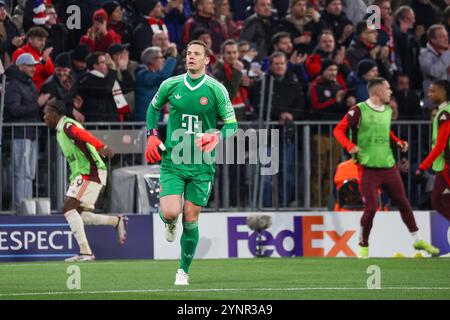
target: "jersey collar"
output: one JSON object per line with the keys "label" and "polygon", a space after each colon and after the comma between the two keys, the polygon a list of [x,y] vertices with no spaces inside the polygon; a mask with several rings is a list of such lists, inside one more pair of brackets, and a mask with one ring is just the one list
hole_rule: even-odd
{"label": "jersey collar", "polygon": [[383,112],[385,110],[385,106],[383,105],[377,105],[370,100],[370,98],[366,100],[366,104],[372,109],[379,112]]}
{"label": "jersey collar", "polygon": [[208,75],[205,74],[203,79],[195,86],[193,87],[189,84],[187,79],[188,75],[187,72],[184,76],[184,83],[188,89],[189,88],[192,92],[193,91],[197,89],[203,85],[206,80],[208,76]]}
{"label": "jersey collar", "polygon": [[57,127],[56,125],[56,130],[59,131],[63,130],[63,124],[66,117],[67,116],[63,116],[58,122]]}
{"label": "jersey collar", "polygon": [[446,101],[442,103],[438,106],[439,111],[440,110],[441,110],[445,108],[449,103],[449,101]]}

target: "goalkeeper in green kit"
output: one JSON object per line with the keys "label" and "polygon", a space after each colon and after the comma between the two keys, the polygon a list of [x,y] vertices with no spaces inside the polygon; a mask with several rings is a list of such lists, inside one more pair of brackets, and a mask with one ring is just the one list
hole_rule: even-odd
{"label": "goalkeeper in green kit", "polygon": [[[194,40],[188,44],[186,54],[186,65],[187,73],[167,79],[161,85],[158,91],[149,105],[147,112],[148,143],[145,153],[147,161],[151,163],[162,160],[160,175],[160,216],[165,225],[166,241],[173,242],[176,236],[176,224],[179,214],[183,212],[183,230],[181,238],[181,257],[180,266],[176,274],[175,285],[189,285],[189,269],[192,262],[199,239],[198,219],[201,208],[207,205],[214,179],[215,167],[215,153],[214,149],[221,139],[225,139],[235,134],[237,129],[237,124],[233,108],[227,91],[223,85],[206,74],[206,67],[209,62],[209,51],[205,44],[201,41]],[[158,138],[157,125],[160,110],[169,102],[169,117],[165,144]],[[224,125],[221,131],[216,130],[218,119],[223,121]],[[182,195],[186,201],[182,205]]]}

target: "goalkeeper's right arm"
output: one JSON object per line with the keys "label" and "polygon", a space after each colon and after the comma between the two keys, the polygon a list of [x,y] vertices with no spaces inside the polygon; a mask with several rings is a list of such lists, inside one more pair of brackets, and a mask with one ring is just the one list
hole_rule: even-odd
{"label": "goalkeeper's right arm", "polygon": [[147,133],[148,141],[145,153],[146,158],[147,162],[153,163],[161,160],[161,156],[158,148],[165,152],[166,149],[162,141],[158,138],[157,127],[160,113],[153,108],[152,104],[150,104],[147,110],[146,123],[147,121]]}
{"label": "goalkeeper's right arm", "polygon": [[157,129],[159,117],[160,115],[160,111],[155,110],[155,109],[152,104],[153,103],[150,103],[147,109],[146,118],[147,128],[148,130]]}

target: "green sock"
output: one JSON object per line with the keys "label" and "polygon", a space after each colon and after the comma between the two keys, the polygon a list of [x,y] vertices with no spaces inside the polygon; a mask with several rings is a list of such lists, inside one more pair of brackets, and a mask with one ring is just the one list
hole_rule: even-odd
{"label": "green sock", "polygon": [[170,221],[164,218],[163,214],[162,213],[160,209],[159,211],[159,215],[162,221],[166,224],[172,224],[177,222],[177,219]]}
{"label": "green sock", "polygon": [[181,238],[181,255],[180,268],[184,270],[187,274],[188,272],[193,259],[198,242],[199,238],[198,223],[196,222],[183,222],[183,232]]}

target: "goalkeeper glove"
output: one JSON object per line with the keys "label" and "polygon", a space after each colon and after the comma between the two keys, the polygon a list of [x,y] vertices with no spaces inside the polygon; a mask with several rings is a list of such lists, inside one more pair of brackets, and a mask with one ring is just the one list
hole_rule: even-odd
{"label": "goalkeeper glove", "polygon": [[166,149],[162,141],[158,138],[157,133],[155,129],[151,130],[150,129],[147,133],[148,137],[148,141],[145,153],[147,163],[154,163],[161,160],[161,156],[159,151],[158,148],[162,150],[163,151],[167,150]]}
{"label": "goalkeeper glove", "polygon": [[195,140],[196,145],[203,151],[207,153],[210,153],[216,146],[219,142],[220,138],[220,132],[218,131],[214,133],[198,133],[197,135],[198,139]]}

